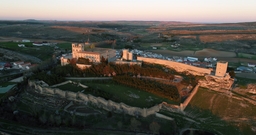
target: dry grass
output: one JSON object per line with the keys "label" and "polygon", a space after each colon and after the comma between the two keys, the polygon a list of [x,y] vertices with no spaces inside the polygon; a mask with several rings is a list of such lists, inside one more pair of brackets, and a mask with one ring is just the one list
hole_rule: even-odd
{"label": "dry grass", "polygon": [[53,26],[50,28],[62,29],[74,32],[78,33],[82,33],[80,34],[85,33],[91,33],[92,29],[92,28],[79,27],[67,26]]}
{"label": "dry grass", "polygon": [[169,50],[151,50],[151,52],[160,54],[168,56],[194,56],[194,51],[188,51],[190,50],[182,51],[178,52]]}
{"label": "dry grass", "polygon": [[[4,42],[15,41],[20,41],[24,39],[27,39],[25,38],[10,37],[0,37],[0,42]],[[56,43],[62,43],[67,41],[55,40],[45,40],[49,42]],[[28,39],[32,42],[39,42],[46,41],[43,39],[30,39],[30,38]]]}
{"label": "dry grass", "polygon": [[193,31],[189,30],[173,30],[169,31],[166,32],[168,32],[175,35],[192,35],[203,34],[201,35],[206,34],[255,34],[256,32],[256,30],[191,30]]}
{"label": "dry grass", "polygon": [[181,38],[192,39],[196,39],[196,36],[178,36]]}
{"label": "dry grass", "polygon": [[69,31],[78,33],[83,34],[95,34],[107,32],[114,35],[130,36],[133,36],[130,33],[118,32],[114,30],[102,28],[98,28],[82,27],[66,26],[52,26],[52,28],[61,29],[63,29]]}
{"label": "dry grass", "polygon": [[256,34],[221,34],[217,35],[201,35],[200,37],[200,41],[203,42],[219,42],[223,41],[236,40],[256,40]]}

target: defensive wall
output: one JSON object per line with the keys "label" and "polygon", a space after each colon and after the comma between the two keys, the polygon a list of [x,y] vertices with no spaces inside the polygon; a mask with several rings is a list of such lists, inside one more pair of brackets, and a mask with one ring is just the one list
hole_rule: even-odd
{"label": "defensive wall", "polygon": [[77,86],[79,86],[83,88],[87,88],[89,87],[80,83],[73,82],[70,80],[69,80],[55,85],[50,86],[53,88],[56,87],[70,83],[77,84]]}
{"label": "defensive wall", "polygon": [[172,122],[173,118],[172,118],[159,113],[155,113],[156,117],[163,118],[164,119],[171,120]]}
{"label": "defensive wall", "polygon": [[173,61],[166,60],[153,58],[139,57],[137,57],[137,60],[145,62],[159,64],[164,65],[166,66],[174,69],[178,72],[182,72],[186,71],[190,73],[190,74],[203,76],[207,74],[211,74],[211,70],[209,69],[198,67],[190,65],[188,65],[186,64]]}
{"label": "defensive wall", "polygon": [[183,103],[180,103],[180,110],[183,111],[184,111],[187,106],[191,100],[197,92],[200,85],[201,84],[197,84],[194,88],[191,93],[186,99]]}
{"label": "defensive wall", "polygon": [[130,115],[135,116],[139,116],[146,117],[150,115],[154,114],[159,111],[162,107],[162,103],[154,106],[150,108],[144,108],[134,107],[127,105],[123,103],[117,103],[110,100],[105,100],[105,99],[100,97],[96,97],[92,95],[88,94],[84,94],[80,92],[78,92],[64,91],[57,88],[43,87],[33,81],[29,81],[29,86],[34,88],[38,93],[52,96],[54,95],[59,97],[64,98],[75,101],[82,102],[91,103],[91,104],[104,109],[108,111],[113,111],[119,113],[123,112]]}

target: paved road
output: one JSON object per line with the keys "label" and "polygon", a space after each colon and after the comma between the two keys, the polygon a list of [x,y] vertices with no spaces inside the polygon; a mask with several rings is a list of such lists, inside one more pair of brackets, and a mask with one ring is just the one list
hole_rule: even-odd
{"label": "paved road", "polygon": [[239,77],[251,79],[256,79],[256,73],[236,73],[236,76]]}

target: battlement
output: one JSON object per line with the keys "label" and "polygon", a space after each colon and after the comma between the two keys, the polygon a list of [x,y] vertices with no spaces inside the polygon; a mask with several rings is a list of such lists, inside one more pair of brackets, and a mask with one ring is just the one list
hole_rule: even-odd
{"label": "battlement", "polygon": [[77,52],[85,51],[84,50],[84,44],[80,43],[72,43],[72,53]]}
{"label": "battlement", "polygon": [[79,48],[84,47],[84,44],[80,43],[72,43],[72,48]]}
{"label": "battlement", "polygon": [[92,62],[100,62],[100,53],[96,52],[92,52],[86,51],[84,49],[86,45],[85,43],[72,43],[72,58],[78,59],[79,58],[87,58]]}

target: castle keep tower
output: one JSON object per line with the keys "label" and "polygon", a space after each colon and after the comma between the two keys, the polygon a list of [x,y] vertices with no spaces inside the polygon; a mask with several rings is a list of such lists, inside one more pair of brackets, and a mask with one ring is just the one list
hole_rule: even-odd
{"label": "castle keep tower", "polygon": [[218,61],[217,64],[216,69],[215,76],[222,77],[224,77],[227,71],[228,63],[229,62],[222,61]]}
{"label": "castle keep tower", "polygon": [[81,58],[86,58],[90,60],[92,62],[98,62],[96,63],[100,62],[101,56],[100,58],[100,53],[96,52],[92,52],[86,51],[84,50],[86,45],[83,43],[72,43],[72,58],[76,59]]}
{"label": "castle keep tower", "polygon": [[83,52],[84,50],[84,44],[79,44],[81,43],[77,44],[79,43],[72,43],[72,57],[74,58],[78,58],[78,54],[79,52]]}
{"label": "castle keep tower", "polygon": [[123,49],[122,54],[123,52],[122,57],[124,60],[133,60],[133,54],[131,51],[130,53],[128,49]]}

